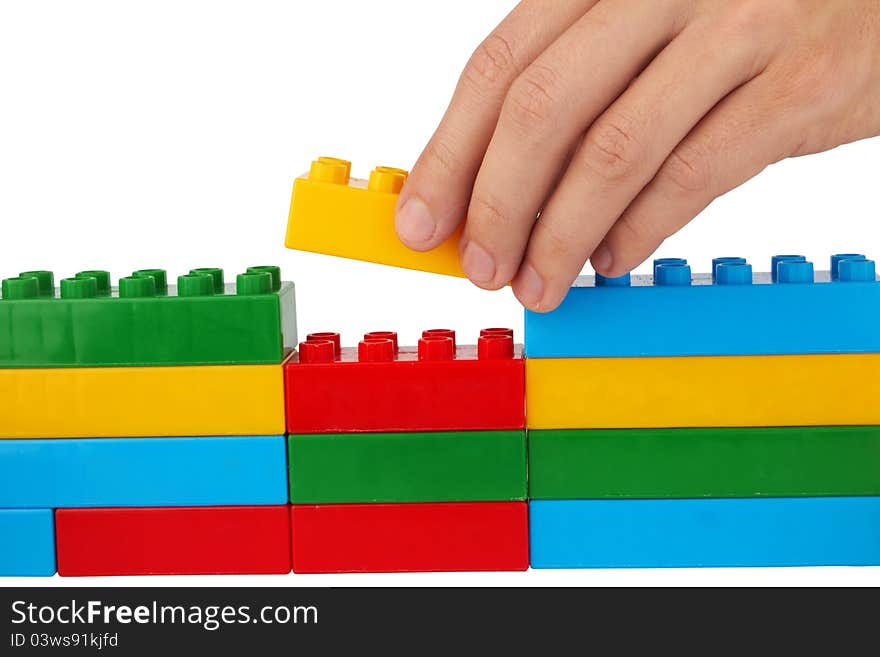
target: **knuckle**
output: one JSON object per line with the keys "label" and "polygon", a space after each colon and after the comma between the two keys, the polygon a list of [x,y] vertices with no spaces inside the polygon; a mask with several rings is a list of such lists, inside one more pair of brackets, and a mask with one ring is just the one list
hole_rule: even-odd
{"label": "knuckle", "polygon": [[475,193],[471,200],[469,209],[467,222],[469,227],[478,226],[487,232],[492,232],[499,229],[505,228],[508,224],[508,214],[505,207],[498,199],[491,195],[484,192],[479,193]]}
{"label": "knuckle", "polygon": [[451,175],[459,170],[459,158],[455,151],[443,137],[439,135],[435,135],[429,142],[425,149],[420,161],[426,163],[431,170],[447,175]]}
{"label": "knuckle", "polygon": [[516,59],[511,41],[499,32],[493,32],[476,49],[465,67],[463,78],[473,85],[480,88],[487,86],[493,87],[504,84],[513,77],[516,66]]}
{"label": "knuckle", "polygon": [[542,65],[532,65],[517,78],[511,87],[504,104],[504,115],[525,133],[545,132],[554,125],[554,119],[559,110],[559,100],[562,96],[559,90],[560,84],[559,77],[553,69]]}
{"label": "knuckle", "polygon": [[613,183],[628,179],[637,173],[643,158],[644,147],[637,122],[621,114],[601,118],[585,135],[582,150],[582,159],[591,176],[598,176],[609,183]]}
{"label": "knuckle", "polygon": [[726,26],[735,33],[746,34],[762,34],[768,29],[784,28],[789,29],[802,12],[802,0],[773,0],[769,2],[765,0],[739,0],[728,4],[725,19]]}
{"label": "knuckle", "polygon": [[657,181],[666,188],[670,188],[678,195],[703,194],[709,190],[711,185],[711,173],[708,155],[704,150],[693,144],[681,144],[669,156],[657,175]]}

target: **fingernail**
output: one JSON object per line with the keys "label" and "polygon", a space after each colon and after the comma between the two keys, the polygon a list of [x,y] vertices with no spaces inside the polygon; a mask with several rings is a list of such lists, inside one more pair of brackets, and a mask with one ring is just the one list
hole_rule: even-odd
{"label": "fingernail", "polygon": [[420,198],[414,196],[406,199],[396,212],[395,225],[398,235],[403,241],[415,244],[424,243],[431,239],[436,231],[437,225],[429,208]]}
{"label": "fingernail", "polygon": [[533,309],[538,306],[544,294],[544,283],[541,277],[533,267],[527,264],[523,266],[516,279],[514,286],[517,296],[523,304]]}
{"label": "fingernail", "polygon": [[462,257],[462,268],[467,277],[475,283],[489,283],[494,279],[496,272],[496,267],[493,259],[485,250],[476,243],[471,241],[465,247]]}
{"label": "fingernail", "polygon": [[610,249],[603,243],[594,251],[591,257],[591,264],[596,271],[601,273],[609,271],[613,263],[613,257]]}

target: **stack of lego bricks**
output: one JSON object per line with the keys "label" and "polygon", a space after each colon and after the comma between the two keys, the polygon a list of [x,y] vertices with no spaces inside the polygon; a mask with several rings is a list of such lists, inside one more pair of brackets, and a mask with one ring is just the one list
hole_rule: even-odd
{"label": "stack of lego bricks", "polygon": [[531,565],[536,568],[847,565],[880,565],[880,288],[874,262],[857,253],[832,256],[830,272],[817,272],[803,256],[774,256],[770,274],[755,274],[743,258],[716,258],[710,274],[693,276],[686,260],[655,260],[654,275],[610,279],[581,277],[556,312],[526,315],[526,372],[529,439]]}
{"label": "stack of lego bricks", "polygon": [[528,567],[528,525],[523,357],[510,329],[483,329],[475,346],[459,346],[451,329],[425,330],[416,347],[399,347],[396,332],[382,331],[367,333],[355,348],[342,348],[339,333],[311,333],[284,367],[289,448],[292,543],[292,566],[295,573],[524,570]]}
{"label": "stack of lego bricks", "polygon": [[53,575],[85,575],[232,573],[284,573],[290,570],[282,362],[297,340],[293,283],[282,283],[278,267],[253,267],[226,285],[221,269],[195,269],[168,286],[165,270],[142,270],[122,278],[112,289],[108,271],[85,271],[62,280],[56,290],[52,271],[31,271],[2,281],[0,320],[0,575]]}

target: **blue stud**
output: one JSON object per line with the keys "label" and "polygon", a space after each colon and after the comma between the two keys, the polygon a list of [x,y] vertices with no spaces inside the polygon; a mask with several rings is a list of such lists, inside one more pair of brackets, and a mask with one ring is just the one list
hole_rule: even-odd
{"label": "blue stud", "polygon": [[717,277],[717,269],[719,264],[747,264],[746,259],[739,257],[719,257],[712,260],[712,280],[715,281]]}
{"label": "blue stud", "polygon": [[805,262],[806,260],[805,256],[799,255],[774,255],[771,259],[771,278],[773,282],[776,282],[778,278],[778,266],[780,262],[786,261]]}
{"label": "blue stud", "polygon": [[675,264],[662,264],[657,267],[654,281],[656,285],[663,286],[686,286],[691,284],[691,269],[689,265]]}
{"label": "blue stud", "polygon": [[605,277],[597,273],[595,277],[595,283],[596,287],[625,287],[631,285],[631,274],[627,273],[618,277]]}
{"label": "blue stud", "polygon": [[682,258],[661,258],[653,260],[653,274],[656,280],[657,274],[657,270],[659,266],[664,265],[688,265],[687,260]]}
{"label": "blue stud", "polygon": [[799,261],[783,260],[778,263],[777,268],[777,282],[785,284],[801,284],[814,282],[814,270],[813,263],[806,261]]}
{"label": "blue stud", "polygon": [[839,261],[839,280],[842,282],[872,282],[876,280],[876,274],[875,261],[863,259],[846,259]]}
{"label": "blue stud", "polygon": [[720,285],[744,285],[751,284],[753,280],[752,266],[743,262],[727,262],[718,264],[715,269],[716,273],[716,282]]}
{"label": "blue stud", "polygon": [[831,276],[831,280],[838,280],[839,275],[839,263],[843,260],[864,260],[866,259],[865,255],[852,253],[854,254],[836,254],[831,256],[831,263],[830,268]]}

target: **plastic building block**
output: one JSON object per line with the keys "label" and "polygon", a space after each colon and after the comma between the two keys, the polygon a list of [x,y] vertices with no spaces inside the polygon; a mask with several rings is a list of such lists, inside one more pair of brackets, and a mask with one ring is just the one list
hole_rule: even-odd
{"label": "plastic building block", "polygon": [[350,179],[350,163],[339,159],[322,157],[312,163],[310,172],[297,179],[294,184],[285,245],[289,248],[371,262],[422,271],[463,277],[458,251],[461,226],[441,245],[428,252],[417,252],[406,247],[397,236],[394,225],[394,212],[399,192],[407,176],[407,171],[388,167],[375,167],[368,180]]}
{"label": "plastic building block", "polygon": [[524,430],[505,431],[345,434],[302,434],[289,436],[289,459],[291,475],[291,501],[296,503],[430,502],[522,500],[526,498],[526,443]]}
{"label": "plastic building block", "polygon": [[10,440],[0,441],[0,508],[90,507],[95,506],[193,506],[267,504],[285,504],[288,498],[285,441],[283,436],[245,436],[237,437]]}
{"label": "plastic building block", "polygon": [[790,498],[640,500],[538,500],[530,502],[530,534],[531,564],[533,568],[702,567],[758,567],[793,566],[880,565],[880,497],[802,497]]}
{"label": "plastic building block", "polygon": [[290,572],[290,525],[287,505],[275,506],[240,506],[114,509],[110,508],[60,509],[56,510],[56,522],[59,575],[66,576],[216,574],[282,574]]}
{"label": "plastic building block", "polygon": [[55,549],[55,536],[52,509],[0,509],[0,577],[17,576],[51,576],[56,572]]}
{"label": "plastic building block", "polygon": [[118,288],[111,288],[109,271],[86,271],[60,281],[59,289],[54,288],[52,271],[23,272],[20,276],[3,280],[0,304],[0,368],[77,367],[280,363],[286,352],[297,343],[294,284],[281,282],[278,267],[254,267],[237,276],[235,284],[224,285],[223,270],[214,268],[197,269],[177,278],[178,286],[168,286],[165,270],[141,270],[119,280]]}
{"label": "plastic building block", "polygon": [[284,433],[284,391],[281,365],[261,365],[100,368],[0,369],[0,398],[4,403],[0,416],[0,438],[228,435],[266,435]]}
{"label": "plastic building block", "polygon": [[417,347],[397,347],[396,333],[388,332],[368,333],[357,349],[345,348],[340,350],[338,333],[312,334],[285,365],[287,426],[290,433],[328,433],[366,431],[459,431],[521,429],[525,425],[523,361],[519,347],[514,347],[511,329],[484,329],[476,346],[456,346],[453,330],[436,329],[425,332]]}
{"label": "plastic building block", "polygon": [[292,561],[294,573],[457,571],[515,571],[528,569],[528,511],[526,502],[458,502],[453,503],[299,505],[291,506],[293,546]]}
{"label": "plastic building block", "polygon": [[811,355],[692,357],[545,359],[526,359],[528,425],[531,429],[791,426],[880,424],[880,377],[880,354],[817,354]]}
{"label": "plastic building block", "polygon": [[747,497],[880,495],[880,426],[814,427],[570,430],[531,431],[529,435],[529,497],[539,499]]}
{"label": "plastic building block", "polygon": [[777,256],[783,260],[775,263],[776,281],[768,274],[751,274],[751,266],[738,258],[715,259],[714,274],[691,275],[685,262],[657,264],[655,276],[631,276],[631,284],[609,285],[588,276],[579,277],[560,306],[550,313],[525,312],[526,355],[530,358],[741,355],[880,352],[880,283],[877,279],[874,262],[850,253],[848,259],[835,256],[831,272],[813,273],[812,265],[801,256]]}

